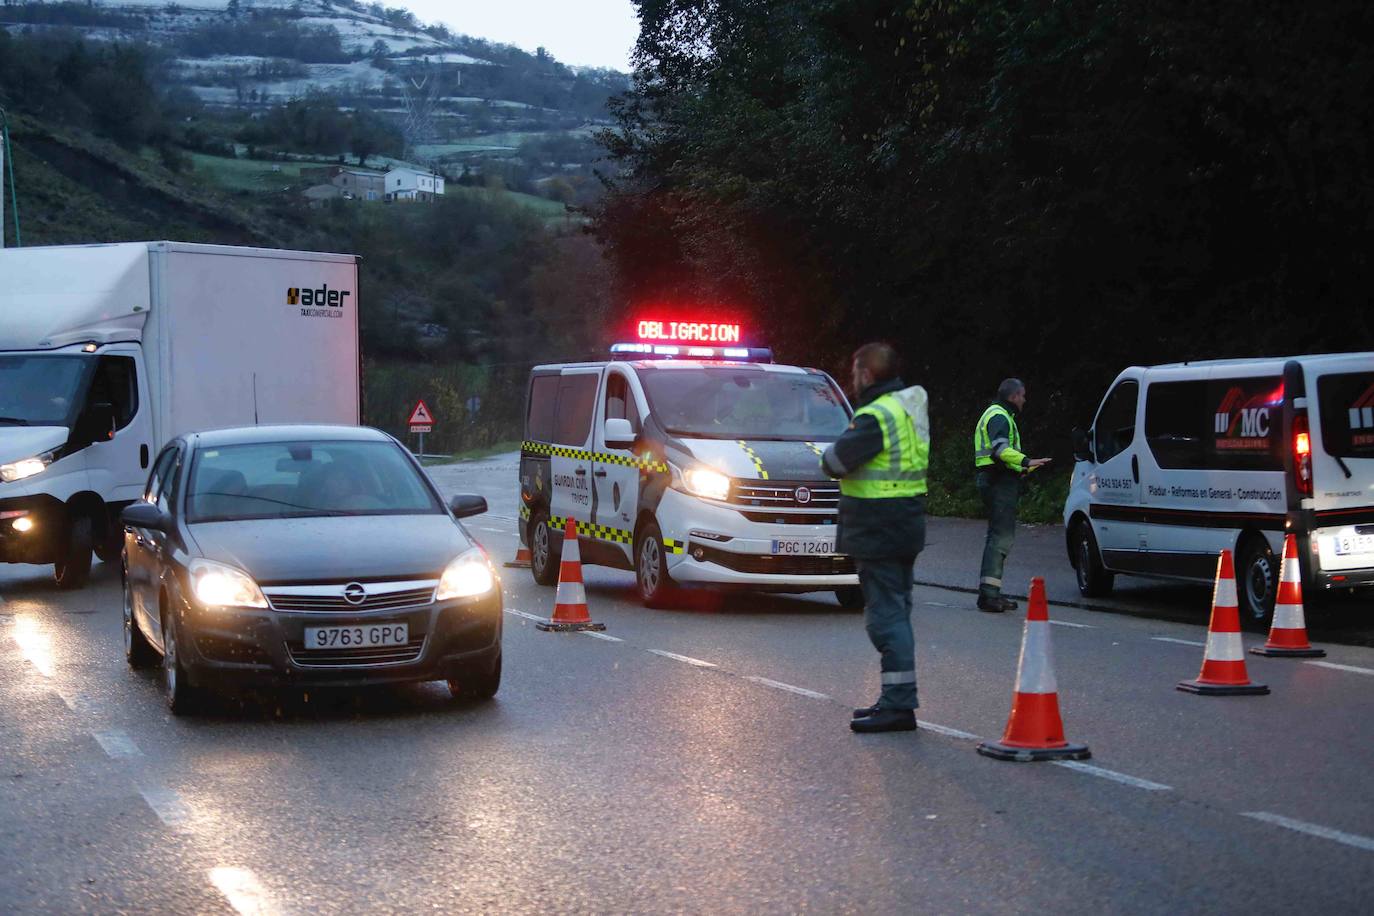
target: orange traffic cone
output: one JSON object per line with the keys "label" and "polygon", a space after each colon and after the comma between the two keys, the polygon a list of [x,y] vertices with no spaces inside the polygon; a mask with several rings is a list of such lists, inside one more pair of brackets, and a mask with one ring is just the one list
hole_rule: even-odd
{"label": "orange traffic cone", "polygon": [[505,563],[504,566],[510,568],[531,568],[531,554],[529,548],[523,545],[519,545],[514,559]]}
{"label": "orange traffic cone", "polygon": [[553,618],[536,623],[537,629],[549,631],[605,630],[605,625],[591,621],[586,601],[575,520],[569,517],[566,522],[559,577]]}
{"label": "orange traffic cone", "polygon": [[1250,682],[1244,659],[1244,652],[1239,622],[1239,612],[1232,556],[1231,551],[1223,549],[1220,553],[1208,636],[1202,668],[1197,679],[1179,682],[1176,688],[1186,692],[1209,695],[1249,695],[1270,693],[1267,686]]}
{"label": "orange traffic cone", "polygon": [[1088,746],[1066,742],[1059,709],[1044,581],[1041,576],[1032,579],[1012,709],[1001,741],[980,743],[977,752],[996,759],[1022,762],[1063,759],[1083,760],[1092,757]]}
{"label": "orange traffic cone", "polygon": [[1271,630],[1267,642],[1262,646],[1253,647],[1249,650],[1252,654],[1276,657],[1325,657],[1326,651],[1311,646],[1306,632],[1300,573],[1295,534],[1286,534],[1280,584],[1275,605]]}

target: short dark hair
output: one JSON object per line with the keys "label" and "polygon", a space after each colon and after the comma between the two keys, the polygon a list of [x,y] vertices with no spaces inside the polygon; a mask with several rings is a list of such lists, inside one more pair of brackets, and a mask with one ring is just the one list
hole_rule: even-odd
{"label": "short dark hair", "polygon": [[854,352],[852,360],[871,373],[875,383],[883,383],[899,377],[902,369],[901,360],[894,346],[886,342],[879,341],[868,343],[860,347]]}
{"label": "short dark hair", "polygon": [[1025,385],[1021,380],[1014,377],[1003,379],[999,385],[997,395],[1000,400],[1008,400],[1018,392],[1025,389]]}

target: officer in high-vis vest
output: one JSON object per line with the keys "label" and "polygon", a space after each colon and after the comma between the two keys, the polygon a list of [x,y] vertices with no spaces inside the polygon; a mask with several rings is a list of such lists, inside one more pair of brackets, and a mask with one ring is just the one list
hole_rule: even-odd
{"label": "officer in high-vis vest", "polygon": [[1050,462],[1049,458],[1032,459],[1023,454],[1016,417],[1026,403],[1025,385],[1019,379],[1009,378],[1000,384],[996,401],[986,409],[978,421],[974,437],[976,484],[987,512],[988,526],[981,567],[977,605],[979,610],[996,613],[1016,609],[1017,603],[1001,596],[1004,565],[1015,535],[1017,507],[1022,487],[1022,478],[1032,470]]}
{"label": "officer in high-vis vest", "polygon": [[866,631],[880,655],[881,695],[873,706],[855,710],[850,725],[855,732],[909,731],[916,728],[917,693],[914,638],[911,622],[915,559],[924,546],[927,473],[930,446],[927,395],[922,386],[907,387],[900,378],[897,352],[886,343],[870,343],[857,350],[852,359],[852,387],[858,407],[850,427],[822,456],[822,469],[840,481],[838,550],[855,558],[863,594]]}

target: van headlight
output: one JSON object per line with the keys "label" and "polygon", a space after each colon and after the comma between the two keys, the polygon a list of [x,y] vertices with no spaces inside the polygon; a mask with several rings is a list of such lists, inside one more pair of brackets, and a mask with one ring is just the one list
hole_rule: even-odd
{"label": "van headlight", "polygon": [[485,554],[479,549],[473,549],[461,555],[451,562],[444,571],[436,590],[434,598],[436,602],[460,598],[473,597],[490,592],[495,586],[496,580]]}
{"label": "van headlight", "polygon": [[49,451],[37,456],[23,459],[10,463],[0,465],[0,481],[7,482],[13,482],[33,476],[45,470],[55,459],[56,451]]}
{"label": "van headlight", "polygon": [[683,489],[694,495],[712,500],[725,501],[728,497],[732,481],[729,477],[709,467],[702,465],[693,465],[682,472]]}
{"label": "van headlight", "polygon": [[195,559],[189,565],[189,571],[195,596],[201,605],[212,608],[227,607],[264,609],[268,608],[268,602],[255,581],[247,574],[230,566],[203,559]]}

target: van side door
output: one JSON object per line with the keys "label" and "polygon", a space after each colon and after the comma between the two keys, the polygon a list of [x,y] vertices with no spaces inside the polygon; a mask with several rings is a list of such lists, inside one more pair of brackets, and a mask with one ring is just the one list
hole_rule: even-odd
{"label": "van side door", "polygon": [[618,548],[628,563],[632,558],[633,536],[639,497],[640,469],[632,450],[610,448],[605,441],[605,423],[611,419],[626,419],[637,436],[641,432],[643,411],[638,399],[633,381],[624,369],[610,367],[606,372],[603,394],[597,420],[595,437],[597,457],[594,470],[595,512],[593,520],[598,526],[603,540],[608,540]]}
{"label": "van side door", "polygon": [[1094,467],[1089,486],[1091,497],[1089,512],[1105,564],[1108,568],[1130,570],[1140,547],[1139,536],[1140,525],[1139,508],[1141,490],[1137,430],[1141,384],[1134,378],[1120,379],[1102,402],[1092,428]]}
{"label": "van side door", "polygon": [[[131,502],[139,498],[150,464],[153,441],[152,406],[148,393],[146,376],[136,355],[116,352],[100,356],[87,397],[86,411],[77,426],[90,435],[86,466],[91,487],[109,503],[120,504]],[[90,425],[96,414],[106,412],[99,430]],[[107,429],[103,425],[104,418],[111,420]]]}
{"label": "van side door", "polygon": [[572,518],[580,524],[591,522],[593,516],[592,461],[593,422],[596,411],[601,372],[599,367],[564,369],[559,380],[558,406],[554,421],[553,448],[550,462],[552,527],[563,530],[563,519]]}

